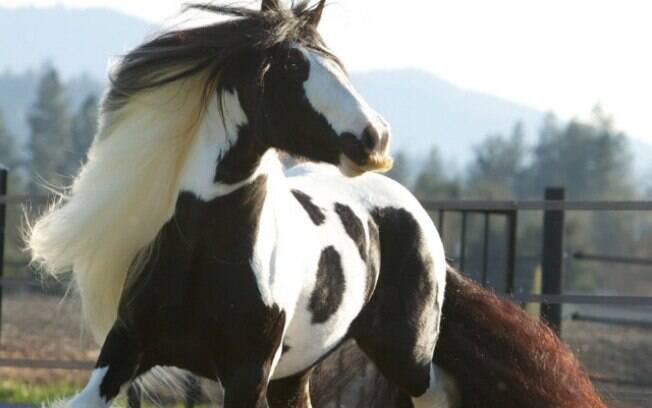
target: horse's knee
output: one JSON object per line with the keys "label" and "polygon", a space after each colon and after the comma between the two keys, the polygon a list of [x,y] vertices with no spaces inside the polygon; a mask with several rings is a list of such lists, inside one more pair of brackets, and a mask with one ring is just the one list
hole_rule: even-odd
{"label": "horse's knee", "polygon": [[433,364],[430,370],[428,389],[423,393],[419,395],[415,395],[411,394],[413,404],[415,408],[453,408],[458,406],[460,399],[454,379],[447,373]]}
{"label": "horse's knee", "polygon": [[249,364],[234,370],[222,380],[225,393],[224,408],[268,408],[266,395],[268,383],[269,373],[264,364]]}
{"label": "horse's knee", "polygon": [[429,390],[431,377],[429,367],[425,367],[413,365],[405,365],[401,364],[394,367],[392,371],[391,377],[387,375],[387,369],[384,374],[387,377],[412,397],[423,395]]}
{"label": "horse's knee", "polygon": [[404,392],[412,396],[417,396],[426,392],[429,388],[431,359],[420,355],[423,353],[415,353],[416,345],[403,343],[398,339],[388,339],[371,333],[357,334],[355,338],[358,345],[362,350],[374,363],[384,377],[397,386]]}
{"label": "horse's knee", "polygon": [[271,408],[312,408],[309,390],[309,383],[312,369],[304,373],[295,376],[273,381],[270,384],[267,393],[268,401]]}
{"label": "horse's knee", "polygon": [[139,367],[138,360],[138,348],[124,327],[116,325],[111,330],[107,336],[99,356],[96,368],[92,373],[89,381],[81,392],[64,405],[69,408],[108,407],[124,387],[129,384],[138,371]]}

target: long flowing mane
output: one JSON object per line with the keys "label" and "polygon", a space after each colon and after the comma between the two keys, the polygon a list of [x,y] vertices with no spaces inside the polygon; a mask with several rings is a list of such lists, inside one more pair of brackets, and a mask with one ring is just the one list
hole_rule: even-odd
{"label": "long flowing mane", "polygon": [[[166,32],[132,51],[123,57],[110,79],[110,85],[102,104],[99,130],[89,151],[87,162],[71,186],[29,230],[27,240],[34,260],[53,276],[71,271],[80,293],[85,317],[97,341],[103,341],[116,318],[119,299],[129,277],[139,273],[162,226],[172,217],[185,164],[209,105],[221,102],[222,91],[239,78],[241,59],[285,41],[295,41],[326,53],[321,39],[309,23],[311,9],[305,1],[290,9],[258,11],[244,8],[207,5],[194,5],[189,7],[233,17],[232,19],[203,27]],[[260,80],[265,73],[266,61],[263,57],[257,70]],[[257,108],[250,106],[248,111],[257,113]]]}

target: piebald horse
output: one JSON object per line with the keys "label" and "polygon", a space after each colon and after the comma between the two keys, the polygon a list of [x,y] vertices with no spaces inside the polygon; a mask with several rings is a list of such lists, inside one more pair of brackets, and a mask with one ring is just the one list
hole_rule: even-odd
{"label": "piebald horse", "polygon": [[[158,366],[176,367],[223,383],[226,408],[283,407],[310,407],[309,379],[313,368],[345,341],[353,338],[384,375],[414,407],[452,407],[465,402],[464,378],[453,379],[433,361],[447,281],[447,267],[440,237],[426,212],[406,189],[387,178],[370,172],[390,169],[389,126],[353,88],[340,61],[327,48],[316,30],[324,8],[324,0],[311,8],[306,1],[287,9],[276,0],[264,0],[260,10],[209,5],[193,7],[233,17],[210,25],[164,33],[127,54],[116,69],[103,102],[100,129],[89,152],[88,159],[68,193],[32,226],[29,243],[34,259],[54,275],[72,270],[85,316],[96,339],[103,345],[88,385],[68,403],[69,407],[106,407],[137,378]],[[477,287],[451,271],[454,285],[451,302],[474,294]],[[277,151],[314,162],[284,171]],[[462,326],[466,317],[482,331],[487,325],[464,313],[450,312]],[[455,346],[441,363],[456,373]]]}

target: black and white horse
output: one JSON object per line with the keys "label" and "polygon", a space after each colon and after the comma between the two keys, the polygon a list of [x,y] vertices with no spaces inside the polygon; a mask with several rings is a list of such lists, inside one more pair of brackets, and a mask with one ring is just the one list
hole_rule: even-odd
{"label": "black and white horse", "polygon": [[[86,388],[67,404],[71,407],[106,407],[136,379],[156,366],[177,367],[224,384],[226,408],[311,406],[308,385],[312,368],[347,339],[354,339],[385,376],[406,395],[415,407],[449,407],[461,400],[451,378],[433,363],[448,272],[441,240],[427,213],[407,190],[389,179],[369,172],[389,169],[389,126],[353,88],[339,60],[327,49],[316,30],[325,2],[311,8],[304,2],[289,10],[274,0],[264,0],[261,10],[203,5],[195,7],[234,17],[211,25],[166,33],[127,54],[117,69],[103,104],[101,126],[86,163],[67,196],[33,225],[29,242],[34,258],[55,275],[72,269],[87,320],[97,340],[104,343],[96,367]],[[277,151],[311,160],[284,173]]]}

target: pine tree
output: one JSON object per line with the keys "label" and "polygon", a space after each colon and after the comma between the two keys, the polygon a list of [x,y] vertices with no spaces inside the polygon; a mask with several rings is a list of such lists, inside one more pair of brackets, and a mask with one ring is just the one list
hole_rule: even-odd
{"label": "pine tree", "polygon": [[70,119],[62,85],[57,72],[52,68],[47,68],[39,83],[36,100],[29,115],[30,138],[29,143],[29,148],[31,155],[31,171],[33,178],[30,188],[32,193],[36,193],[40,190],[39,186],[44,182],[58,186],[66,184],[66,161],[71,144]]}
{"label": "pine tree", "polygon": [[93,95],[89,95],[83,102],[72,120],[72,135],[70,152],[67,160],[66,175],[72,175],[76,174],[80,166],[85,160],[86,154],[92,142],[94,136],[97,130],[98,110],[98,103],[97,98]]}
{"label": "pine tree", "polygon": [[519,177],[523,174],[526,151],[523,126],[521,122],[517,122],[514,126],[511,135],[507,138],[500,134],[490,135],[474,149],[474,157],[467,170],[468,190],[467,195],[476,199],[508,199],[517,195]]}
{"label": "pine tree", "polygon": [[391,171],[387,173],[387,176],[404,185],[407,186],[410,180],[409,159],[406,153],[402,151],[400,151],[394,155],[394,163]]}
{"label": "pine tree", "polygon": [[447,171],[437,148],[433,147],[427,160],[421,170],[417,178],[413,191],[417,197],[424,199],[455,199],[460,197],[460,184],[450,176]]}
{"label": "pine tree", "polygon": [[626,136],[613,128],[612,119],[598,107],[594,111],[593,122],[587,124],[574,119],[562,127],[558,126],[553,119],[547,119],[540,133],[538,142],[533,151],[533,160],[529,170],[532,197],[540,196],[546,186],[564,186],[567,190],[567,198],[585,200],[618,200],[631,199],[634,195],[634,190],[631,163],[631,156]]}
{"label": "pine tree", "polygon": [[17,164],[18,159],[17,154],[17,150],[15,140],[12,134],[10,133],[5,124],[4,117],[0,110],[0,166],[10,168]]}

